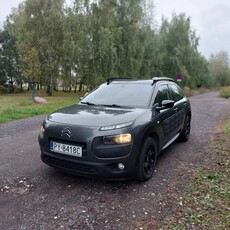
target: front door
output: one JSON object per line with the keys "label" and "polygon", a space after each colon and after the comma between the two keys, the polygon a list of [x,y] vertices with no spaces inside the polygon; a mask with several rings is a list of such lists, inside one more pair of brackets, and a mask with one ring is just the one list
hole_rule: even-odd
{"label": "front door", "polygon": [[[175,113],[173,106],[172,108],[168,108],[157,111],[155,112],[158,113],[158,114],[156,122],[157,126],[158,126],[160,142],[164,146],[172,137],[175,130],[175,127],[172,125],[173,121],[173,117]],[[154,102],[155,105],[162,106],[162,101],[165,100],[169,100],[170,98],[169,89],[167,85],[168,84],[163,84],[158,87],[156,95]]]}

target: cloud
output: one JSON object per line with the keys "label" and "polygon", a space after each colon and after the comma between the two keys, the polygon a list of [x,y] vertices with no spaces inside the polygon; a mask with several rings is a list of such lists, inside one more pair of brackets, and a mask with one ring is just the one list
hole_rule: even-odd
{"label": "cloud", "polygon": [[3,23],[6,19],[6,18],[11,12],[12,8],[17,8],[20,2],[23,2],[23,0],[7,0],[5,1],[1,1],[1,7],[0,22],[0,28],[2,27]]}
{"label": "cloud", "polygon": [[230,28],[229,24],[230,20],[230,0],[192,0],[188,1],[180,0],[154,0],[155,6],[155,14],[156,20],[160,25],[162,15],[170,19],[172,12],[175,12],[176,14],[185,13],[187,17],[191,17],[191,23],[192,29],[196,31],[196,35],[200,38],[199,47],[200,52],[207,57],[209,57],[211,53],[215,53],[221,50],[226,50],[230,55],[230,44],[229,40],[230,36]]}
{"label": "cloud", "polygon": [[209,57],[210,53],[215,53],[221,51],[219,50],[224,50],[228,52],[230,55],[230,45],[229,41],[230,35],[230,28],[229,24],[230,20],[230,5],[222,4],[218,4],[213,7],[209,10],[207,11],[203,11],[201,17],[200,24],[201,42],[200,42],[202,49],[201,51],[207,56]]}

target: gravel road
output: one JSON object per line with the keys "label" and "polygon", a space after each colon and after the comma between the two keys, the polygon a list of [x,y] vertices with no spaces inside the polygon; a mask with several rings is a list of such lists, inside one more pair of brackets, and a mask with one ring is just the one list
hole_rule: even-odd
{"label": "gravel road", "polygon": [[189,98],[192,105],[192,129],[189,143],[175,143],[159,156],[155,173],[152,179],[142,184],[134,180],[119,182],[108,182],[81,178],[61,173],[42,163],[40,159],[40,152],[37,140],[38,131],[44,116],[37,116],[32,118],[20,120],[0,125],[0,229],[7,229],[93,229],[159,229],[165,218],[173,214],[180,201],[180,197],[185,196],[187,188],[194,173],[206,160],[208,156],[205,150],[214,136],[215,124],[226,115],[230,115],[230,100],[218,98],[218,92],[212,92]]}

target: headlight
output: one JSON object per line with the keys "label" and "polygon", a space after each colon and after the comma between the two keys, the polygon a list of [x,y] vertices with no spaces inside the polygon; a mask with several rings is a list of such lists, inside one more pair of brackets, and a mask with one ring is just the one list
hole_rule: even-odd
{"label": "headlight", "polygon": [[45,130],[44,125],[43,127],[43,123],[40,128],[40,130],[39,134],[41,138],[43,138]]}
{"label": "headlight", "polygon": [[118,125],[104,126],[99,129],[102,131],[104,131],[111,130],[124,128],[132,125],[134,123],[132,122],[126,122],[128,123],[116,124]]}
{"label": "headlight", "polygon": [[113,135],[108,136],[104,136],[103,139],[104,144],[127,144],[132,142],[132,138],[131,134],[127,133],[123,134]]}

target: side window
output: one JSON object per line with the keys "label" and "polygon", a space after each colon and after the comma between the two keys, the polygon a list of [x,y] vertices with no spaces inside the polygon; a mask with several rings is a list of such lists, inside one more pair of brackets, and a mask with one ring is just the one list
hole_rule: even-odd
{"label": "side window", "polygon": [[158,91],[154,101],[154,105],[155,103],[159,103],[160,107],[161,105],[163,100],[168,100],[169,98],[169,90],[167,85],[161,85],[158,89]]}
{"label": "side window", "polygon": [[183,94],[177,85],[170,84],[169,87],[171,88],[171,92],[172,100],[174,100],[176,102],[182,99],[184,96]]}

